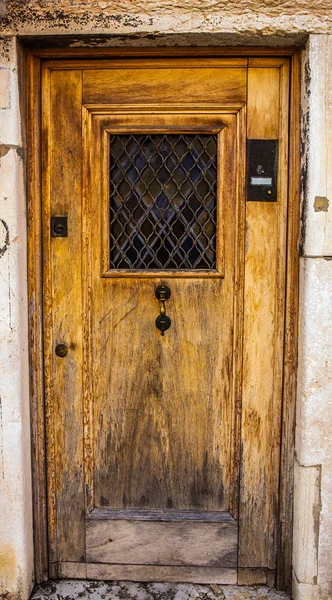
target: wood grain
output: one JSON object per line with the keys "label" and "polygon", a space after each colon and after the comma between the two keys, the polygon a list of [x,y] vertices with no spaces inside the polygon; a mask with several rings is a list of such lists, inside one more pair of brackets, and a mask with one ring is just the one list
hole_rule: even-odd
{"label": "wood grain", "polygon": [[216,583],[228,585],[236,584],[237,578],[236,569],[215,567],[159,566],[135,565],[127,565],[92,563],[61,562],[54,565],[53,574],[52,578],[89,579],[105,581],[124,581],[161,582],[198,583],[207,584],[212,583]]}
{"label": "wood grain", "polygon": [[230,569],[215,567],[192,567],[131,565],[112,565],[87,563],[87,578],[99,580],[112,580],[154,582],[159,581],[173,583],[171,582],[188,583],[200,583],[204,584],[215,583],[223,584],[227,585],[236,584],[237,576],[236,569]]}
{"label": "wood grain", "polygon": [[220,523],[211,523],[185,520],[179,521],[159,522],[151,521],[87,519],[87,561],[93,562],[127,564],[208,566],[230,568],[235,568],[237,564],[237,526],[236,522]]}
{"label": "wood grain", "polygon": [[42,296],[43,334],[44,397],[45,433],[45,458],[47,474],[47,529],[49,549],[49,565],[57,561],[56,547],[57,543],[56,520],[56,492],[55,469],[55,437],[53,411],[53,372],[52,361],[53,351],[52,330],[53,326],[52,317],[53,312],[52,299],[52,289],[50,236],[49,232],[50,214],[50,133],[51,125],[50,102],[50,73],[48,69],[42,68],[41,73],[41,86],[42,108],[41,122],[42,134],[41,157],[41,220],[40,224],[42,240],[42,249],[41,254],[42,266],[41,279],[43,286]]}
{"label": "wood grain", "polygon": [[[166,46],[162,47],[136,47],[132,48],[128,47],[91,48],[87,47],[75,48],[68,47],[36,48],[32,51],[34,56],[46,59],[60,59],[57,64],[60,68],[64,63],[66,58],[69,63],[71,58],[76,59],[74,66],[80,68],[88,66],[94,59],[98,67],[100,63],[100,58],[105,59],[110,58],[161,57],[161,58],[192,57],[228,58],[239,57],[246,59],[251,56],[257,56],[261,57],[270,56],[292,56],[298,52],[298,47],[278,48],[263,46],[240,47],[228,46],[187,46],[179,47]],[[78,64],[78,59],[82,59],[82,64]],[[74,68],[71,64],[70,68]]]}
{"label": "wood grain", "polygon": [[70,579],[87,579],[87,563],[71,562],[57,562],[58,573],[57,578]]}
{"label": "wood grain", "polygon": [[235,520],[229,512],[224,512],[190,511],[161,510],[138,510],[122,509],[100,508],[95,508],[88,516],[89,519],[110,520],[133,520],[156,521],[195,521],[215,523],[228,522],[235,523]]}
{"label": "wood grain", "polygon": [[[236,474],[230,471],[230,450],[232,443],[232,400],[234,274],[236,191],[235,165],[237,128],[236,116],[225,117],[226,126],[220,134],[224,152],[222,179],[224,186],[220,197],[229,200],[223,203],[225,238],[225,281],[187,280],[171,281],[172,296],[167,308],[174,324],[168,334],[163,339],[153,323],[160,309],[154,295],[155,288],[161,280],[153,275],[147,281],[106,280],[100,277],[100,233],[98,226],[102,218],[95,219],[96,225],[93,231],[92,289],[93,293],[92,324],[94,355],[94,421],[97,425],[95,441],[95,506],[221,510],[228,510],[230,482]],[[91,165],[101,165],[100,132],[108,121],[95,116],[93,120],[94,151],[91,155]],[[86,184],[89,198],[101,197],[102,170],[96,168],[86,171],[94,175]],[[98,205],[92,208],[95,216]],[[85,217],[91,222],[92,214]]]}
{"label": "wood grain", "polygon": [[287,184],[287,135],[288,77],[280,75],[282,69],[288,70],[287,62],[281,69],[249,68],[248,81],[248,137],[253,138],[279,139],[278,201],[274,203],[260,202],[248,202],[246,212],[246,236],[244,316],[242,426],[242,464],[241,469],[239,567],[276,568],[276,544],[278,509],[280,434],[282,391],[282,381],[286,248]]}
{"label": "wood grain", "polygon": [[248,57],[248,67],[257,67],[270,69],[274,67],[281,68],[284,64],[289,62],[285,56],[273,56],[269,57],[265,56],[259,57]]}
{"label": "wood grain", "polygon": [[270,587],[274,587],[275,575],[275,571],[267,569],[251,568],[238,568],[238,579],[237,581],[238,585],[267,585]]}
{"label": "wood grain", "polygon": [[230,497],[230,512],[238,520],[239,506],[239,486],[241,451],[241,428],[242,406],[243,362],[243,336],[244,314],[244,260],[245,242],[246,180],[246,106],[239,111],[237,118],[237,133],[238,137],[236,162],[233,166],[232,176],[236,184],[236,191],[237,201],[235,221],[235,260],[234,283],[234,314],[233,361],[233,395],[234,401],[232,407],[233,413],[231,419],[233,429],[231,435],[231,463],[233,472],[238,475],[232,478]]}
{"label": "wood grain", "polygon": [[208,101],[222,103],[246,103],[246,67],[223,68],[203,67],[196,69],[191,66],[186,67],[185,61],[179,59],[177,69],[174,64],[172,68],[159,66],[157,61],[149,63],[148,68],[144,68],[144,64],[138,69],[130,68],[130,61],[127,62],[127,68],[103,70],[85,70],[83,80],[83,103],[100,103],[117,104],[129,101],[133,104],[161,102],[165,104],[178,102],[191,104]]}
{"label": "wood grain", "polygon": [[40,61],[35,57],[29,56],[27,60],[27,132],[28,154],[27,170],[28,196],[28,277],[29,331],[30,367],[30,394],[32,455],[33,511],[34,535],[35,576],[36,584],[48,580],[47,502],[46,488],[45,433],[43,373],[42,303],[41,258],[41,182],[40,178],[41,132],[40,114],[41,110],[41,95],[40,82],[41,74]]}
{"label": "wood grain", "polygon": [[278,536],[277,583],[278,589],[286,590],[290,594],[292,583],[292,568],[293,508],[293,491],[294,480],[293,476],[295,435],[295,411],[297,362],[298,318],[299,281],[299,268],[298,245],[300,214],[300,156],[299,152],[300,144],[300,55],[293,56],[291,73],[290,122],[289,188],[288,224],[287,280],[286,295],[285,332],[284,378],[282,420],[281,451],[281,474],[279,494],[279,523]]}
{"label": "wood grain", "polygon": [[248,108],[247,135],[248,139],[278,139],[279,133],[279,100],[280,68],[253,68],[248,68]]}
{"label": "wood grain", "polygon": [[[48,333],[45,339],[45,374],[47,394],[48,432],[48,449],[52,448],[52,474],[49,483],[52,510],[55,503],[55,512],[50,517],[50,538],[54,555],[59,560],[81,560],[85,551],[84,516],[83,447],[82,414],[82,330],[81,265],[81,97],[82,76],[80,71],[67,72],[65,76],[58,70],[52,73],[47,85],[49,96],[49,115],[45,115],[45,132],[44,139],[46,164],[44,173],[44,201],[43,230],[45,254],[44,265],[44,300],[45,328]],[[50,219],[51,215],[68,215],[68,238],[50,238]],[[65,360],[55,356],[55,346],[59,343],[67,344],[69,351]]]}

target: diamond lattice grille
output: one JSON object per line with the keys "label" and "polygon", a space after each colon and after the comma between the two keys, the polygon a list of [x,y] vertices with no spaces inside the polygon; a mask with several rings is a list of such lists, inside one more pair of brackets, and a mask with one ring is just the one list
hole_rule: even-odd
{"label": "diamond lattice grille", "polygon": [[216,197],[217,175],[217,136],[208,134],[140,134],[134,135],[121,134],[110,136],[110,203],[111,207],[110,242],[111,269],[214,269],[216,265]]}

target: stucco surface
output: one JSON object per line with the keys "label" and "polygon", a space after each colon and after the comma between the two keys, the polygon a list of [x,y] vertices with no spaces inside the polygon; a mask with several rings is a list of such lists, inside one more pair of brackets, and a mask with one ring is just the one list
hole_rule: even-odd
{"label": "stucco surface", "polygon": [[0,338],[1,342],[0,359],[0,597],[8,600],[26,598],[31,588],[33,577],[31,475],[30,444],[28,364],[26,271],[26,226],[23,157],[18,99],[17,69],[15,43],[9,49],[9,58],[4,65],[0,64],[0,78],[2,106],[0,110]]}
{"label": "stucco surface", "polygon": [[331,152],[332,122],[332,36],[323,35],[310,37],[306,52],[306,59],[303,64],[302,108],[303,106],[302,125],[303,144],[306,151],[303,155],[304,180],[303,199],[303,229],[302,251],[305,256],[332,256],[332,175]]}
{"label": "stucco surface", "polygon": [[332,598],[332,374],[331,366],[332,340],[332,156],[329,149],[332,130],[332,80],[331,73],[332,51],[332,36],[311,36],[303,57],[302,84],[302,216],[300,274],[299,338],[298,379],[296,422],[295,500],[294,513],[293,591],[295,600],[328,600]]}
{"label": "stucco surface", "polygon": [[295,481],[297,488],[295,494],[298,500],[295,511],[299,516],[295,519],[294,538],[294,568],[297,579],[302,583],[318,585],[321,595],[316,597],[327,599],[332,597],[332,441],[332,374],[331,367],[332,345],[331,333],[332,327],[332,260],[321,258],[301,258],[300,281],[301,285],[300,296],[298,397],[297,409],[296,448],[297,464]]}
{"label": "stucco surface", "polygon": [[240,2],[233,0],[143,0],[136,2],[129,0],[92,0],[88,1],[70,0],[8,0],[2,3],[2,30],[4,34],[21,33],[19,34],[64,33],[88,34],[95,33],[135,33],[144,32],[154,35],[188,32],[194,33],[211,32],[223,32],[225,43],[231,43],[226,34],[238,34],[249,39],[254,35],[257,43],[266,41],[269,37],[278,35],[280,44],[283,36],[313,33],[326,33],[332,30],[332,0],[319,0],[313,3],[309,0],[300,0],[295,3],[288,0],[244,0]]}

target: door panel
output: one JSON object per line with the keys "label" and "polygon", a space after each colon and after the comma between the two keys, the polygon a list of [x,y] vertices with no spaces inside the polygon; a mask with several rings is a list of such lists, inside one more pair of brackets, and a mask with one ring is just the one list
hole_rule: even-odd
{"label": "door panel", "polygon": [[[91,236],[93,241],[91,283],[91,337],[93,345],[93,393],[95,433],[94,507],[230,510],[230,483],[233,477],[231,458],[232,418],[234,414],[232,395],[232,363],[234,280],[234,226],[236,215],[236,181],[234,169],[236,146],[236,116],[225,116],[219,128],[219,156],[218,177],[223,182],[218,192],[217,263],[222,270],[225,262],[225,280],[217,269],[206,270],[201,279],[201,270],[164,270],[162,278],[156,270],[139,270],[142,277],[135,279],[135,269],[128,280],[127,270],[119,271],[115,279],[100,277],[101,246],[110,236],[98,230],[98,224],[104,220],[98,217],[96,202],[91,205],[92,214],[86,210],[87,223],[95,223]],[[94,175],[84,183],[89,198],[101,198],[105,179],[103,148],[107,147],[102,136],[113,130],[112,118],[91,115],[91,138],[85,142],[91,150],[91,167],[86,171]],[[154,323],[160,309],[154,290],[162,283],[168,283],[172,294],[166,306],[173,324],[162,338]],[[164,128],[185,126],[189,127],[191,113],[185,115],[169,116]],[[105,210],[105,202],[100,202],[100,209]],[[141,121],[140,115],[135,115],[136,123]],[[106,187],[106,197],[109,205],[109,194]],[[217,120],[215,116],[212,123],[215,128]],[[211,118],[201,117],[208,123]]]}
{"label": "door panel", "polygon": [[[288,146],[287,142],[288,120],[287,106],[289,95],[289,66],[287,62],[280,68],[256,66],[248,70],[248,102],[247,135],[249,139],[279,139],[278,201],[269,203],[259,202],[246,202],[246,217],[247,239],[246,247],[244,300],[245,304],[243,354],[242,433],[241,437],[243,446],[240,503],[240,529],[239,566],[255,568],[266,567],[275,569],[277,549],[278,490],[279,470],[281,406],[282,398],[282,380],[285,293],[287,194],[287,176]],[[261,491],[253,495],[252,489]]]}
{"label": "door panel", "polygon": [[[82,264],[81,241],[82,196],[81,181],[82,146],[82,112],[81,108],[82,76],[81,71],[70,71],[65,75],[60,71],[50,72],[46,69],[43,75],[43,146],[42,169],[43,203],[42,227],[43,232],[44,350],[45,376],[45,413],[47,433],[48,501],[48,528],[50,543],[50,562],[73,560],[81,561],[85,554],[85,536],[84,525],[85,513],[83,467],[84,463],[84,448],[82,431],[83,409],[82,397],[83,393],[82,360],[83,353],[82,332],[84,323],[82,309]],[[68,238],[50,238],[50,218],[57,215],[68,215],[69,233]],[[58,359],[54,352],[55,346],[64,340],[71,350],[65,360]]]}
{"label": "door panel", "polygon": [[[128,519],[128,511],[118,511],[110,521],[108,511],[95,509],[95,514],[89,519],[87,529],[87,560],[91,562],[129,564],[141,564],[177,566],[182,565],[235,568],[237,564],[237,527],[235,522],[229,514],[222,513],[218,523],[214,515],[195,513],[191,519],[180,519],[180,513],[159,516],[158,522],[153,510],[149,512],[150,519],[142,518],[140,512],[136,511],[131,520]],[[162,543],[156,544],[156,540],[162,540]]]}
{"label": "door panel", "polygon": [[83,101],[85,105],[94,104],[119,104],[164,103],[178,104],[195,103],[215,103],[234,106],[244,104],[246,100],[247,59],[235,59],[237,64],[223,59],[212,61],[208,59],[194,60],[174,60],[171,67],[169,61],[152,60],[146,61],[113,61],[113,69],[100,69],[85,70],[83,76]]}
{"label": "door panel", "polygon": [[[287,105],[287,61],[270,69],[247,68],[247,59],[155,60],[103,62],[100,69],[85,63],[72,70],[46,64],[43,74],[43,204],[45,365],[50,557],[52,575],[125,578],[235,583],[237,567],[275,571],[276,512],[278,505],[279,453],[283,331],[287,154],[287,122],[282,115]],[[247,202],[246,256],[244,252],[245,210],[245,148],[247,108],[249,115],[247,137],[279,139],[278,202]],[[172,325],[163,336],[154,323],[162,307],[154,294],[158,285],[167,285],[172,293],[165,306]],[[68,216],[68,238],[50,238],[50,216]],[[207,138],[217,145],[216,157],[203,153]],[[63,359],[54,354],[58,343],[67,344],[69,354]],[[241,431],[242,373],[244,377],[242,427]],[[242,372],[242,343],[245,362]],[[247,104],[247,78],[250,91]]]}

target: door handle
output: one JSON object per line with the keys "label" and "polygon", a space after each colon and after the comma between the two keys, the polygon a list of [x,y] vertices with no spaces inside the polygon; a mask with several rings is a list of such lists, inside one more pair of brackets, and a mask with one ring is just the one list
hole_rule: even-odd
{"label": "door handle", "polygon": [[166,309],[165,302],[170,298],[171,294],[170,287],[163,285],[156,287],[155,294],[156,298],[160,301],[160,315],[157,317],[155,322],[157,329],[161,331],[161,335],[164,336],[165,331],[170,328],[171,324],[171,320],[166,314]]}

